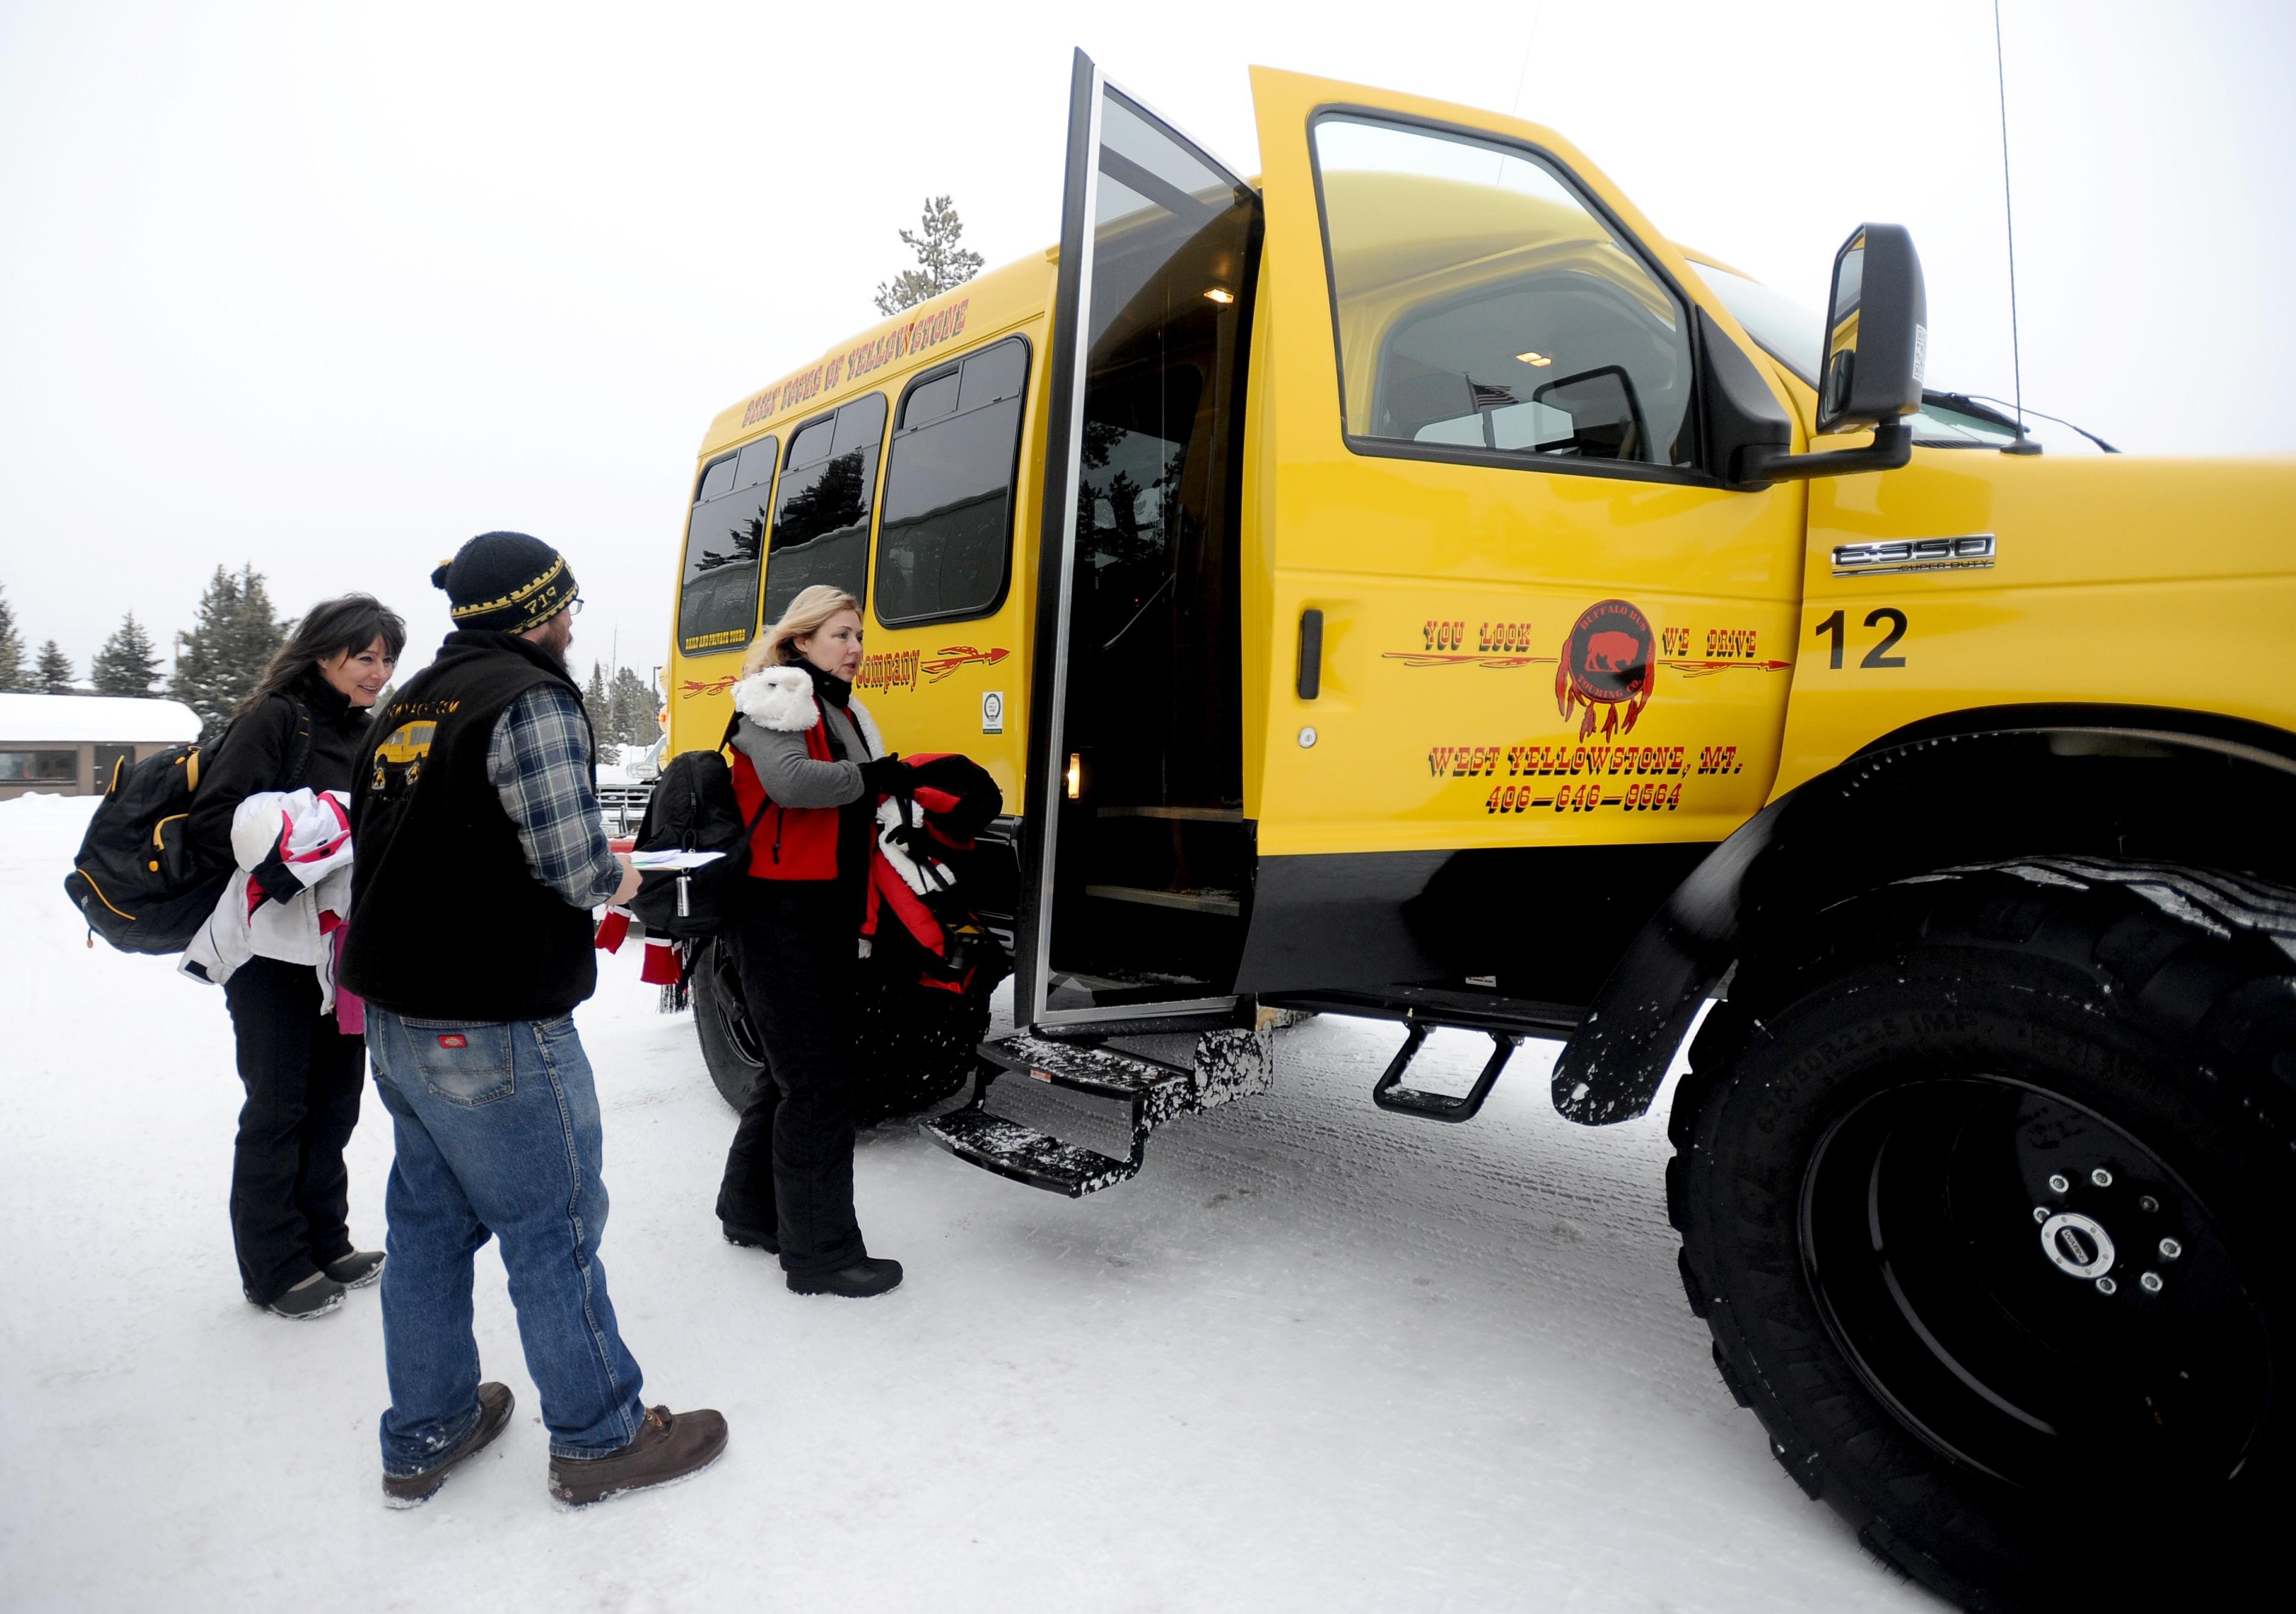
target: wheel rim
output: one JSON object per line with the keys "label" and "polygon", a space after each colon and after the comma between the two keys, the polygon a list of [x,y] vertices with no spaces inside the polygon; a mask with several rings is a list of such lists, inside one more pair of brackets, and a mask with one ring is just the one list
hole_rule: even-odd
{"label": "wheel rim", "polygon": [[2178,1175],[2122,1128],[2063,1095],[2006,1078],[1980,1076],[1907,1082],[1866,1099],[1827,1127],[1805,1169],[1799,1228],[1804,1269],[1828,1329],[1861,1378],[1911,1431],[1951,1460],[2022,1488],[2063,1495],[2113,1483],[2220,1485],[2241,1471],[2266,1418],[2271,1390],[2270,1352],[2259,1307],[2214,1216]]}

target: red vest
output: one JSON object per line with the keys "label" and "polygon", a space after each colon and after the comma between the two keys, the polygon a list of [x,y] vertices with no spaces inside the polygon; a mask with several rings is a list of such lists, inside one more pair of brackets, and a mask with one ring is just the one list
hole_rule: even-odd
{"label": "red vest", "polygon": [[[822,881],[835,879],[839,807],[789,808],[772,803],[758,818],[750,835],[750,876],[762,879]],[[731,770],[737,801],[746,823],[767,798],[749,757],[735,746]],[[816,701],[816,722],[804,732],[808,756],[816,761],[833,761]]]}

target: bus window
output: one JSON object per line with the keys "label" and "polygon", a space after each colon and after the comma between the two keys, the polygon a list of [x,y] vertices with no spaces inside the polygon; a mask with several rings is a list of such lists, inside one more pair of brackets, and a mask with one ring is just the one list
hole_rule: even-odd
{"label": "bus window", "polygon": [[1379,452],[1379,440],[1517,455],[1526,462],[1624,461],[1664,466],[1692,463],[1691,358],[1684,307],[1617,233],[1545,162],[1518,150],[1456,135],[1330,115],[1314,131],[1341,340],[1346,429],[1357,452]]}
{"label": "bus window", "polygon": [[757,624],[758,561],[764,548],[771,477],[776,453],[776,439],[767,438],[709,463],[699,481],[685,548],[680,594],[678,632],[681,652],[689,655],[737,649],[748,643]]}
{"label": "bus window", "polygon": [[1008,573],[1013,483],[1016,471],[1028,353],[1023,340],[1013,337],[967,357],[962,365],[916,381],[905,397],[889,463],[874,581],[877,619],[887,626],[986,615],[1002,602]]}
{"label": "bus window", "polygon": [[808,424],[793,437],[782,474],[773,524],[763,616],[767,621],[776,621],[800,591],[814,584],[828,584],[862,599],[866,593],[867,541],[887,411],[884,395],[873,393],[844,404],[834,414]]}

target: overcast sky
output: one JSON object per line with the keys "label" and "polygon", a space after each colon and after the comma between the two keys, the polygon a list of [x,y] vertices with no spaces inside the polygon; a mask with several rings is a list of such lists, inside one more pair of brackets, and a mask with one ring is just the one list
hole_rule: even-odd
{"label": "overcast sky", "polygon": [[[0,578],[30,644],[54,636],[80,667],[129,608],[163,639],[185,625],[212,568],[253,561],[285,615],[345,588],[372,588],[409,617],[420,661],[446,623],[427,571],[474,531],[516,527],[566,550],[587,599],[574,661],[619,650],[643,674],[663,658],[676,551],[699,436],[715,411],[875,319],[869,294],[906,261],[896,234],[929,192],[954,194],[972,246],[997,264],[1055,239],[1069,51],[1081,45],[1119,82],[1249,174],[1259,166],[1245,66],[1259,61],[1519,113],[1574,141],[1665,231],[1815,304],[1835,246],[1862,219],[1910,225],[1928,276],[1931,384],[2007,396],[2011,366],[1992,9],[1984,0],[1884,5],[1509,0],[1509,4],[264,4],[0,0]],[[2254,453],[2295,448],[2296,5],[2005,1],[2025,398],[2140,453]]]}

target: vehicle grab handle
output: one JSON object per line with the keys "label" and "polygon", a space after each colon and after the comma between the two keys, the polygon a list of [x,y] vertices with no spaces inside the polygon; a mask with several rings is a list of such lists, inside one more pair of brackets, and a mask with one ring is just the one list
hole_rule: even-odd
{"label": "vehicle grab handle", "polygon": [[1303,700],[1316,700],[1320,692],[1324,615],[1322,610],[1310,608],[1303,610],[1300,617],[1296,686],[1299,698]]}

